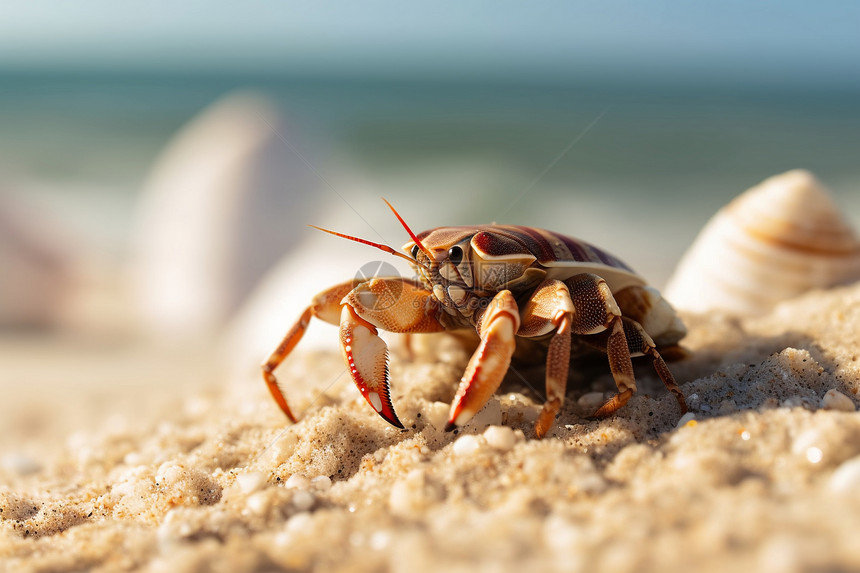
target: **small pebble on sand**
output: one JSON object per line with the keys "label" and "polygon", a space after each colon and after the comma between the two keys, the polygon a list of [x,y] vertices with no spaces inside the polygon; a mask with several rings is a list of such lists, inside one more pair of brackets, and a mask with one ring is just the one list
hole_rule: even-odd
{"label": "small pebble on sand", "polygon": [[823,409],[851,412],[856,410],[854,402],[846,395],[836,389],[829,389],[822,398],[821,405]]}
{"label": "small pebble on sand", "polygon": [[320,475],[310,479],[310,485],[322,491],[326,491],[330,489],[332,485],[332,481],[328,476],[324,475]]}
{"label": "small pebble on sand", "polygon": [[302,475],[298,474],[292,474],[285,482],[285,487],[289,489],[299,489],[306,490],[310,488],[311,482],[308,478]]}
{"label": "small pebble on sand", "polygon": [[41,464],[33,458],[21,452],[11,452],[0,457],[0,467],[6,470],[22,476],[33,474],[39,472],[42,468]]}
{"label": "small pebble on sand", "polygon": [[489,427],[484,431],[483,436],[489,446],[496,449],[506,451],[512,449],[516,442],[516,437],[513,430],[506,426],[493,425]]}
{"label": "small pebble on sand", "polygon": [[241,491],[246,494],[251,494],[263,488],[266,483],[266,476],[260,472],[251,471],[237,475],[236,480],[236,484]]}
{"label": "small pebble on sand", "polygon": [[486,442],[483,437],[472,435],[462,435],[452,444],[453,452],[458,456],[470,456],[475,454],[485,446]]}
{"label": "small pebble on sand", "polygon": [[315,497],[311,492],[304,490],[297,490],[294,494],[292,500],[292,504],[297,511],[302,512],[310,510],[313,506],[315,501]]}

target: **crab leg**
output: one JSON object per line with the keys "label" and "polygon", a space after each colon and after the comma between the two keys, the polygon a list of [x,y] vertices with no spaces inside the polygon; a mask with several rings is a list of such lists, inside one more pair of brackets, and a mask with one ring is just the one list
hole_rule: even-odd
{"label": "crab leg", "polygon": [[511,357],[515,348],[515,335],[521,324],[517,305],[510,291],[504,290],[496,294],[480,319],[478,329],[481,339],[481,343],[472,356],[462,378],[450,410],[449,420],[445,427],[446,432],[464,424],[481,409],[499,386],[509,366]]}
{"label": "crab leg", "polygon": [[623,321],[625,336],[632,356],[646,355],[651,357],[654,368],[666,387],[676,398],[683,414],[687,412],[687,407],[684,396],[671,373],[652,339],[640,324],[634,320],[624,317]]}
{"label": "crab leg", "polygon": [[[684,396],[651,337],[638,322],[626,317],[622,317],[622,324],[629,355],[635,357],[647,355],[651,357],[654,368],[668,390],[674,394],[683,413],[688,412]],[[606,402],[593,415],[598,418],[610,415],[625,404],[635,391],[635,386],[631,389],[626,389]],[[604,336],[599,336],[591,339],[584,339],[588,344],[600,350],[608,351],[608,339]],[[669,350],[673,350],[680,347],[670,346]]]}
{"label": "crab leg", "polygon": [[567,280],[574,306],[578,311],[572,331],[577,334],[593,334],[608,331],[608,335],[604,349],[607,353],[610,369],[617,386],[619,393],[611,398],[594,413],[595,417],[605,417],[622,407],[636,391],[636,386],[630,352],[625,335],[624,326],[620,310],[606,282],[598,276],[590,273],[584,273]]}
{"label": "crab leg", "polygon": [[577,324],[574,317],[578,318],[567,286],[561,281],[550,279],[541,283],[534,292],[522,312],[522,325],[517,333],[519,336],[532,337],[545,335],[555,329],[555,333],[549,343],[546,371],[546,400],[534,430],[539,438],[543,437],[554,423],[554,419],[563,404],[567,383],[570,355],[572,325]]}
{"label": "crab leg", "polygon": [[316,295],[309,306],[305,309],[299,318],[286,334],[278,346],[261,366],[263,378],[274,400],[285,414],[294,423],[298,421],[292,412],[278,384],[274,371],[287,357],[302,338],[312,317],[316,317],[329,323],[338,325],[340,316],[340,303],[344,296],[354,288],[355,282],[351,280],[334,286]]}
{"label": "crab leg", "polygon": [[598,418],[607,417],[625,405],[636,391],[636,387],[631,358],[624,331],[622,317],[615,317],[606,344],[606,350],[612,374],[619,392],[603,404],[592,416]]}

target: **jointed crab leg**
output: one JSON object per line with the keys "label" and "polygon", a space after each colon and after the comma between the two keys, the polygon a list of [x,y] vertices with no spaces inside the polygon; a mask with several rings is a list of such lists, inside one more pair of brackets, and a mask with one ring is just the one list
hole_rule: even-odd
{"label": "jointed crab leg", "polygon": [[287,333],[279,345],[262,366],[262,373],[267,386],[274,400],[285,414],[295,424],[297,419],[291,410],[278,384],[273,372],[289,354],[301,339],[313,315],[312,307],[307,307],[300,317]]}
{"label": "jointed crab leg", "polygon": [[571,334],[594,334],[609,330],[605,348],[608,355],[611,370],[620,393],[608,401],[595,415],[610,413],[623,405],[636,390],[632,364],[620,311],[605,280],[593,274],[583,273],[564,282],[548,279],[539,285],[522,311],[521,325],[517,305],[509,291],[501,291],[494,298],[480,322],[481,344],[472,356],[452,405],[447,430],[466,423],[486,402],[496,390],[508,368],[515,345],[514,334],[526,337],[542,336],[555,329],[548,351],[546,383],[547,398],[535,428],[538,437],[543,437],[552,425],[564,399],[569,363]]}
{"label": "jointed crab leg", "polygon": [[[624,316],[623,325],[625,336],[629,350],[632,356],[646,355],[651,357],[654,368],[668,390],[675,395],[683,414],[687,412],[687,408],[684,396],[651,338],[639,323]],[[600,411],[594,415],[600,417]],[[602,408],[606,407],[606,403]]]}
{"label": "jointed crab leg", "polygon": [[[654,368],[668,390],[675,395],[680,407],[682,414],[687,412],[687,406],[683,394],[651,338],[640,324],[631,318],[623,317],[621,323],[629,355],[636,357],[646,355],[651,357]],[[609,416],[627,403],[635,391],[635,387],[623,389],[619,385],[619,393],[601,406],[593,415],[599,418]],[[585,339],[591,346],[608,352],[609,340],[601,336],[591,340]],[[618,327],[614,327],[615,332]]]}
{"label": "jointed crab leg", "polygon": [[533,293],[522,312],[522,325],[517,334],[528,337],[541,336],[555,328],[555,332],[549,344],[546,368],[546,399],[535,428],[538,437],[543,437],[552,425],[555,417],[563,403],[567,383],[570,355],[572,325],[577,315],[567,286],[561,281],[549,279],[541,283]]}
{"label": "jointed crab leg", "polygon": [[479,333],[482,341],[471,358],[463,376],[451,407],[448,422],[444,430],[449,431],[464,424],[481,409],[499,386],[510,365],[510,360],[516,345],[514,336],[521,324],[517,305],[510,291],[504,290],[495,295],[480,320]]}
{"label": "jointed crab leg", "polygon": [[339,324],[340,314],[340,300],[355,287],[354,281],[346,281],[330,288],[316,295],[309,306],[305,309],[300,317],[287,333],[278,346],[261,366],[263,376],[269,390],[276,403],[291,421],[295,423],[297,419],[291,410],[278,384],[274,371],[286,358],[302,338],[312,317],[316,317],[335,325]]}
{"label": "jointed crab leg", "polygon": [[630,352],[624,332],[622,317],[618,316],[613,319],[606,345],[606,350],[610,368],[619,393],[608,400],[592,415],[598,418],[607,417],[626,404],[636,391],[636,387]]}
{"label": "jointed crab leg", "polygon": [[607,353],[609,365],[619,393],[604,404],[594,415],[602,418],[623,406],[636,391],[636,387],[631,357],[625,336],[624,327],[620,309],[604,279],[591,273],[583,273],[567,280],[574,306],[578,311],[573,328],[575,334],[593,334],[608,331],[608,335],[604,349]]}
{"label": "jointed crab leg", "polygon": [[522,313],[523,323],[517,334],[526,337],[542,336],[555,329],[555,333],[550,341],[547,359],[546,387],[547,398],[535,427],[536,436],[543,437],[553,425],[555,417],[564,402],[570,353],[571,334],[588,335],[606,331],[602,348],[607,352],[612,373],[620,392],[601,407],[596,415],[614,411],[628,401],[636,390],[629,348],[625,334],[625,326],[618,307],[605,281],[596,275],[583,273],[564,282],[548,279],[540,284],[530,298]]}

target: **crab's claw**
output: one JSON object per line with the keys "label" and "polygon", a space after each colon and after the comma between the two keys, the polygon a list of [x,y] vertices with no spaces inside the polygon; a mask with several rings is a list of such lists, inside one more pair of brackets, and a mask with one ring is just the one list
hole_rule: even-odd
{"label": "crab's claw", "polygon": [[435,317],[439,307],[431,292],[417,282],[397,277],[385,278],[375,278],[362,282],[347,294],[341,301],[340,340],[344,358],[353,380],[366,400],[383,419],[400,429],[404,427],[397,417],[390,398],[386,343],[377,335],[377,327],[387,331],[401,333],[438,332],[445,329]]}
{"label": "crab's claw", "polygon": [[340,341],[342,352],[350,374],[356,386],[367,401],[382,418],[395,427],[404,428],[395,412],[390,398],[389,375],[387,363],[388,355],[386,343],[379,337],[375,326],[358,316],[350,304],[343,304],[340,325]]}

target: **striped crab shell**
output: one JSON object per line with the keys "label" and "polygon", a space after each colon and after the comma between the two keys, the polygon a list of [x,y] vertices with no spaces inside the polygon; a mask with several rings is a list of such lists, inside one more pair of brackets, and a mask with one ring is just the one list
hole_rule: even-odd
{"label": "striped crab shell", "polygon": [[518,301],[527,299],[536,286],[547,278],[564,281],[582,273],[591,273],[605,280],[617,302],[623,315],[639,322],[659,346],[675,344],[687,332],[675,312],[656,289],[647,285],[646,280],[619,258],[585,241],[535,227],[507,225],[477,225],[469,226],[440,227],[416,234],[418,239],[433,255],[432,259],[419,249],[413,240],[402,247],[419,263],[415,267],[419,277],[442,304],[451,322],[461,327],[474,326],[472,316],[481,303],[502,290],[509,289]]}

